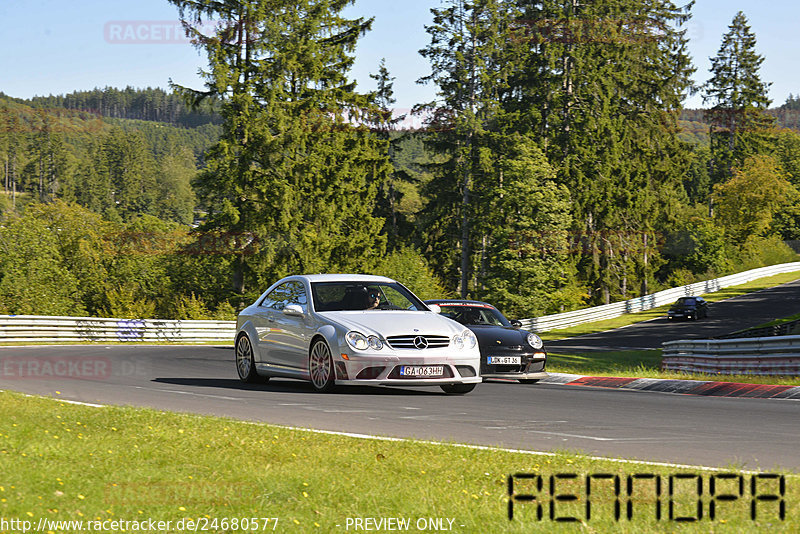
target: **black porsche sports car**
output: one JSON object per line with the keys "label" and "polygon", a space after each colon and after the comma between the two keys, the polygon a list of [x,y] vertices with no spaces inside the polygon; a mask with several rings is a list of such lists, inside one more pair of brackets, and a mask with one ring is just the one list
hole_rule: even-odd
{"label": "black porsche sports car", "polygon": [[477,337],[481,354],[481,364],[480,373],[483,378],[504,378],[515,379],[522,383],[534,383],[548,376],[545,370],[547,354],[540,337],[521,329],[521,324],[517,321],[510,322],[497,308],[486,302],[467,300],[438,299],[440,300],[426,300],[425,303],[439,306],[441,315],[448,317],[468,327]]}

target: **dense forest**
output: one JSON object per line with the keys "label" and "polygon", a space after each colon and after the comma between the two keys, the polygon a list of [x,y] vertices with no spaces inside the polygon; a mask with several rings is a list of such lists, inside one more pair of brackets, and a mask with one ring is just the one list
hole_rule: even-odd
{"label": "dense forest", "polygon": [[[159,88],[137,89],[129,86],[122,90],[110,87],[99,88],[89,91],[75,91],[71,94],[44,97],[38,96],[27,100],[12,99],[19,103],[27,104],[37,109],[54,110],[68,110],[93,113],[101,117],[123,119],[134,119],[167,123],[175,126],[192,127],[208,124],[219,124],[222,120],[212,105],[193,108],[177,95]],[[0,96],[9,99],[6,95]]]}
{"label": "dense forest", "polygon": [[[667,0],[594,1],[448,0],[433,6],[428,45],[420,52],[430,63],[430,72],[419,82],[434,85],[437,97],[414,108],[428,121],[422,130],[401,130],[393,114],[393,80],[388,64],[376,65],[373,92],[358,92],[349,77],[358,38],[370,29],[370,19],[346,19],[340,11],[348,2],[299,1],[268,16],[250,0],[233,1],[219,13],[217,3],[172,0],[189,31],[206,16],[222,20],[214,35],[194,34],[194,43],[210,61],[205,88],[103,88],[24,100],[0,94],[0,313],[227,319],[279,276],[302,272],[371,272],[396,277],[425,297],[454,295],[491,301],[513,317],[529,317],[629,298],[671,286],[798,257],[783,241],[800,239],[800,119],[800,98],[792,96],[775,108],[767,97],[769,84],[761,79],[755,37],[743,13],[734,13],[709,73],[696,73],[686,49],[686,26],[692,12]],[[707,108],[683,110],[682,103],[690,91],[701,91]]]}

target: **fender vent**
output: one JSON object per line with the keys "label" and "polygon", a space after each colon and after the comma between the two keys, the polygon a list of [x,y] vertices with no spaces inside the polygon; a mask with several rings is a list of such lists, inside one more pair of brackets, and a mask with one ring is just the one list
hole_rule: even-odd
{"label": "fender vent", "polygon": [[476,376],[476,372],[473,367],[469,366],[458,365],[456,366],[457,370],[462,377],[472,377]]}

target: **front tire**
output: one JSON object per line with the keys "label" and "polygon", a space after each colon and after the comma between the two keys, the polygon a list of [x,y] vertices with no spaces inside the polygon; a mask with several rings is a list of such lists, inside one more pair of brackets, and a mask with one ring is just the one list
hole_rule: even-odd
{"label": "front tire", "polygon": [[235,348],[237,373],[241,381],[247,383],[266,382],[270,378],[259,376],[256,371],[252,346],[247,335],[243,334],[237,340]]}
{"label": "front tire", "polygon": [[309,374],[311,383],[315,390],[322,393],[331,392],[335,386],[335,372],[332,355],[327,343],[323,340],[319,339],[312,346],[309,356]]}
{"label": "front tire", "polygon": [[475,388],[476,384],[449,384],[445,385],[440,385],[441,389],[448,395],[462,395],[471,392]]}

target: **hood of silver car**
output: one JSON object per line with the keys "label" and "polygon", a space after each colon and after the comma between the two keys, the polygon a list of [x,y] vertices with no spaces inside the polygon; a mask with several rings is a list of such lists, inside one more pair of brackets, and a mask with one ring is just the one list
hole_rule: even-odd
{"label": "hood of silver car", "polygon": [[449,337],[463,332],[466,328],[456,322],[431,312],[421,311],[362,310],[364,311],[340,311],[320,312],[319,315],[327,320],[337,323],[347,330],[354,330],[366,335],[372,334],[381,335],[385,337],[400,335],[441,335]]}

